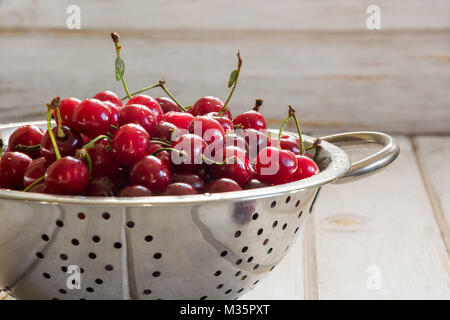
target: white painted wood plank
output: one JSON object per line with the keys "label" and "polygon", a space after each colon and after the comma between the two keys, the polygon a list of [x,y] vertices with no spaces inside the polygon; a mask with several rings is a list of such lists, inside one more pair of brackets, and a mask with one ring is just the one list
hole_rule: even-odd
{"label": "white painted wood plank", "polygon": [[[261,111],[271,120],[271,125],[279,126],[289,104],[296,105],[305,130],[322,127],[344,130],[372,129],[382,131],[426,133],[449,133],[450,93],[448,86],[450,79],[450,32],[390,32],[368,34],[364,32],[334,33],[271,33],[248,32],[239,33],[217,32],[165,32],[122,34],[123,50],[122,55],[126,61],[126,78],[130,89],[136,89],[155,82],[164,77],[175,94],[186,104],[194,103],[201,96],[214,94],[225,99],[229,91],[226,85],[230,71],[235,67],[235,52],[240,48],[244,61],[239,86],[230,105],[235,114],[248,110],[258,96],[266,101]],[[1,51],[0,56],[0,122],[43,118],[46,102],[55,95],[66,96],[90,97],[100,90],[107,89],[123,92],[122,85],[113,78],[114,49],[107,32],[91,33],[51,32],[46,34],[0,32]],[[161,91],[150,94],[158,95]]]}
{"label": "white painted wood plank", "polygon": [[448,250],[450,250],[450,168],[448,164],[450,160],[450,137],[418,137],[414,139],[416,151],[430,198],[432,202],[436,218],[438,222]]}
{"label": "white painted wood plank", "polygon": [[[327,186],[318,200],[315,211],[318,284],[319,299],[450,299],[449,272],[449,257],[440,234],[426,190],[421,178],[410,140],[402,137],[400,143],[402,149],[399,158],[388,168],[378,174],[362,180],[348,184]],[[380,287],[376,290],[375,281],[379,273]]]}
{"label": "white painted wood plank", "polygon": [[118,27],[122,30],[129,29],[216,29],[239,30],[245,29],[272,30],[366,30],[367,9],[368,5],[377,4],[381,9],[382,26],[385,30],[400,29],[442,29],[450,27],[448,16],[450,4],[447,0],[403,0],[399,1],[383,0],[324,0],[320,1],[308,0],[286,0],[282,1],[260,0],[239,1],[235,0],[222,1],[218,0],[173,0],[169,1],[159,0],[135,0],[131,2],[118,0],[47,0],[43,1],[29,0],[1,0],[0,5],[0,28],[65,28],[67,19],[66,8],[73,4],[79,5],[81,9],[82,29],[107,29]]}

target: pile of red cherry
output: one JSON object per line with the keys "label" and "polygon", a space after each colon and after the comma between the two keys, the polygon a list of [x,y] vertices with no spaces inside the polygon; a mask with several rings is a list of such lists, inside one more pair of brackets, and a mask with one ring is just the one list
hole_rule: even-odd
{"label": "pile of red cherry", "polygon": [[[99,92],[93,98],[81,101],[75,98],[60,99],[56,97],[47,106],[47,132],[34,125],[25,125],[18,128],[10,135],[6,152],[2,155],[3,144],[0,139],[0,187],[28,192],[64,195],[135,197],[157,195],[185,195],[237,191],[287,183],[309,177],[319,172],[317,165],[305,151],[295,112],[290,106],[289,116],[284,122],[277,139],[266,133],[266,120],[259,110],[263,100],[257,99],[254,109],[243,113],[233,118],[227,104],[232,93],[225,102],[218,98],[209,96],[201,98],[191,107],[183,107],[167,89],[163,80],[151,87],[161,87],[171,98],[164,97],[154,98],[144,94],[129,94],[121,73],[122,79],[128,98],[126,104],[112,91]],[[299,133],[299,137],[281,132],[289,118],[295,119]],[[234,90],[242,61],[239,56],[239,64],[229,81]],[[51,117],[56,120],[56,126],[52,126]]]}

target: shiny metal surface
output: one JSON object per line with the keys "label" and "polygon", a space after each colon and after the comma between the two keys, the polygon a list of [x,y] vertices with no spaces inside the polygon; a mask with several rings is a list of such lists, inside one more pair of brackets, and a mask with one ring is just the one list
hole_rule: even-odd
{"label": "shiny metal surface", "polygon": [[[319,187],[344,177],[350,167],[350,160],[344,151],[328,142],[324,142],[316,158],[322,171],[312,178],[279,186],[237,192],[208,195],[115,199],[55,196],[0,190],[0,288],[21,299],[235,299],[249,291],[281,261],[297,237],[308,216],[311,203]],[[72,279],[66,271],[69,266],[81,267],[81,288],[70,290],[66,283]],[[20,123],[0,126],[0,137],[5,140]],[[389,162],[380,162],[375,166],[371,159],[365,162],[365,174],[378,169]],[[306,145],[312,144],[314,138],[305,136]],[[397,150],[390,150],[385,157],[391,157]]]}

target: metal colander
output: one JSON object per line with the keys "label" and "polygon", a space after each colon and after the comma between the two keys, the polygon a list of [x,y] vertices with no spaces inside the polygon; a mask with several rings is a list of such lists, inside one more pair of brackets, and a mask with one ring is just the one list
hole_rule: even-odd
{"label": "metal colander", "polygon": [[[374,172],[392,162],[399,153],[398,143],[386,134],[372,132],[354,132],[325,137],[316,159],[321,169],[320,174],[305,180],[277,186],[229,193],[123,199],[113,198],[90,198],[31,194],[0,189],[0,288],[19,299],[235,299],[253,289],[263,277],[269,274],[283,258],[296,239],[307,218],[320,186]],[[346,153],[330,142],[342,143],[376,142],[384,146],[382,150],[352,165]],[[22,124],[0,125],[0,136],[5,142],[13,130]],[[306,145],[312,144],[315,138],[304,136]]]}

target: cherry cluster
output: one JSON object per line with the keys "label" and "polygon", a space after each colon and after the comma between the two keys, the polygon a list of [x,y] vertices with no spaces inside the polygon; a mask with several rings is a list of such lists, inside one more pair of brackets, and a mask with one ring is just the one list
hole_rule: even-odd
{"label": "cherry cluster", "polygon": [[[183,106],[166,87],[165,80],[130,94],[124,79],[124,63],[120,56],[121,46],[119,36],[113,32],[112,37],[116,47],[116,79],[122,81],[127,96],[121,99],[118,95],[110,91],[99,92],[91,99],[80,100],[72,97],[61,100],[56,96],[47,106],[47,128],[45,132],[36,125],[25,125],[18,128],[10,135],[6,150],[2,156],[3,143],[0,139],[0,187],[9,189],[48,194],[108,197],[136,197],[156,195],[185,195],[237,191],[287,183],[307,178],[318,173],[319,169],[305,148],[295,111],[290,105],[288,115],[276,137],[267,132],[266,120],[259,110],[263,103],[262,99],[257,99],[253,109],[233,118],[228,104],[237,84],[243,60],[238,52],[238,68],[231,73],[228,86],[232,89],[226,101],[210,96],[201,98],[191,106]],[[298,136],[283,133],[284,127],[291,118],[295,121],[298,131]],[[160,87],[169,96],[154,98],[142,92]],[[308,148],[319,148],[319,142]]]}

